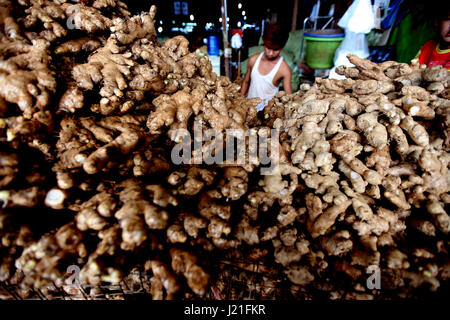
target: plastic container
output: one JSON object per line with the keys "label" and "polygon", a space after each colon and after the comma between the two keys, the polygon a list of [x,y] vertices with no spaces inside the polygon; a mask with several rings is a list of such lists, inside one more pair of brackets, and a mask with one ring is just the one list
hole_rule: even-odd
{"label": "plastic container", "polygon": [[219,56],[220,54],[219,42],[219,38],[218,36],[210,35],[209,37],[208,35],[207,48],[208,55],[213,56]]}
{"label": "plastic container", "polygon": [[308,30],[304,32],[304,39],[306,42],[306,50],[305,54],[306,64],[312,68],[317,69],[330,69],[333,65],[334,53],[344,38],[345,35],[343,31],[338,29],[327,29],[325,30]]}

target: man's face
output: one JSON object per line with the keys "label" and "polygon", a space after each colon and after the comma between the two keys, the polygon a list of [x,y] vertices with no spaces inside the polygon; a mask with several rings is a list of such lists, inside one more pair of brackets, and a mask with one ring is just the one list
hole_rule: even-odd
{"label": "man's face", "polygon": [[277,59],[280,54],[280,53],[282,50],[282,48],[275,47],[270,44],[265,43],[264,46],[265,51],[265,55],[268,60],[273,60]]}
{"label": "man's face", "polygon": [[447,43],[450,43],[450,17],[446,20],[441,20],[440,23],[440,36],[443,41]]}

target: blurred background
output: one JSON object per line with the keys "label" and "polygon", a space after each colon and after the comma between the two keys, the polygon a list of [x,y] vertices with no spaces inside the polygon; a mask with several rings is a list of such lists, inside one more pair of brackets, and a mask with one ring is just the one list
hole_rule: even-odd
{"label": "blurred background", "polygon": [[[339,30],[336,24],[353,2],[352,0],[281,0],[277,1],[257,0],[154,0],[150,1],[134,0],[124,0],[133,14],[148,10],[152,4],[157,6],[156,27],[160,41],[182,34],[190,41],[190,50],[209,56],[214,68],[222,75],[228,75],[233,81],[245,75],[248,57],[263,50],[261,38],[265,23],[277,22],[290,32],[289,40],[281,54],[293,71],[292,86],[295,91],[301,82],[311,82],[316,76],[327,77],[331,68],[324,63],[315,65],[311,59],[308,65],[305,55],[312,46],[311,38],[304,38],[304,33],[313,30]],[[415,56],[424,42],[436,36],[433,20],[442,5],[440,1],[384,0],[371,0],[371,3],[379,9],[379,26],[366,35],[370,53],[369,59],[375,62],[390,60],[409,63]],[[224,55],[224,45],[229,48],[232,44],[231,38],[238,33],[241,40],[241,47],[231,49],[231,56]],[[225,8],[227,22],[225,26],[221,8]],[[335,50],[339,42],[330,43],[330,50]],[[212,46],[217,46],[219,51],[212,54]],[[335,53],[330,51],[330,58]],[[226,26],[226,33],[222,32]]]}

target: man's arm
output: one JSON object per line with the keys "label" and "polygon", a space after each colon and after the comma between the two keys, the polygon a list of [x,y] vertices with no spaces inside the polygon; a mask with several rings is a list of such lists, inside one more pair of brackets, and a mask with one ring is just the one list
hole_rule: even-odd
{"label": "man's arm", "polygon": [[250,83],[251,78],[251,74],[254,63],[254,56],[253,56],[249,58],[248,63],[247,70],[240,92],[242,95],[247,96],[248,91]]}
{"label": "man's arm", "polygon": [[292,94],[292,90],[291,79],[292,75],[289,66],[286,65],[285,71],[283,73],[283,87],[284,91],[288,94]]}

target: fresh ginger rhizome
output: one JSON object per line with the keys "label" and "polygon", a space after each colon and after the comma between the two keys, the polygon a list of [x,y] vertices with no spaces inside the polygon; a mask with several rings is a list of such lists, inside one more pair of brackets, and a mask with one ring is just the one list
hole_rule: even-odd
{"label": "fresh ginger rhizome", "polygon": [[172,150],[171,155],[172,162],[177,165],[182,164],[201,164],[252,165],[257,166],[259,165],[268,166],[260,168],[263,175],[273,172],[280,160],[279,145],[279,131],[275,129],[262,128],[245,130],[241,129],[228,129],[224,132],[214,129],[210,129],[203,131],[200,121],[194,121],[194,139],[187,129],[177,129],[172,138],[174,141],[178,142]]}

